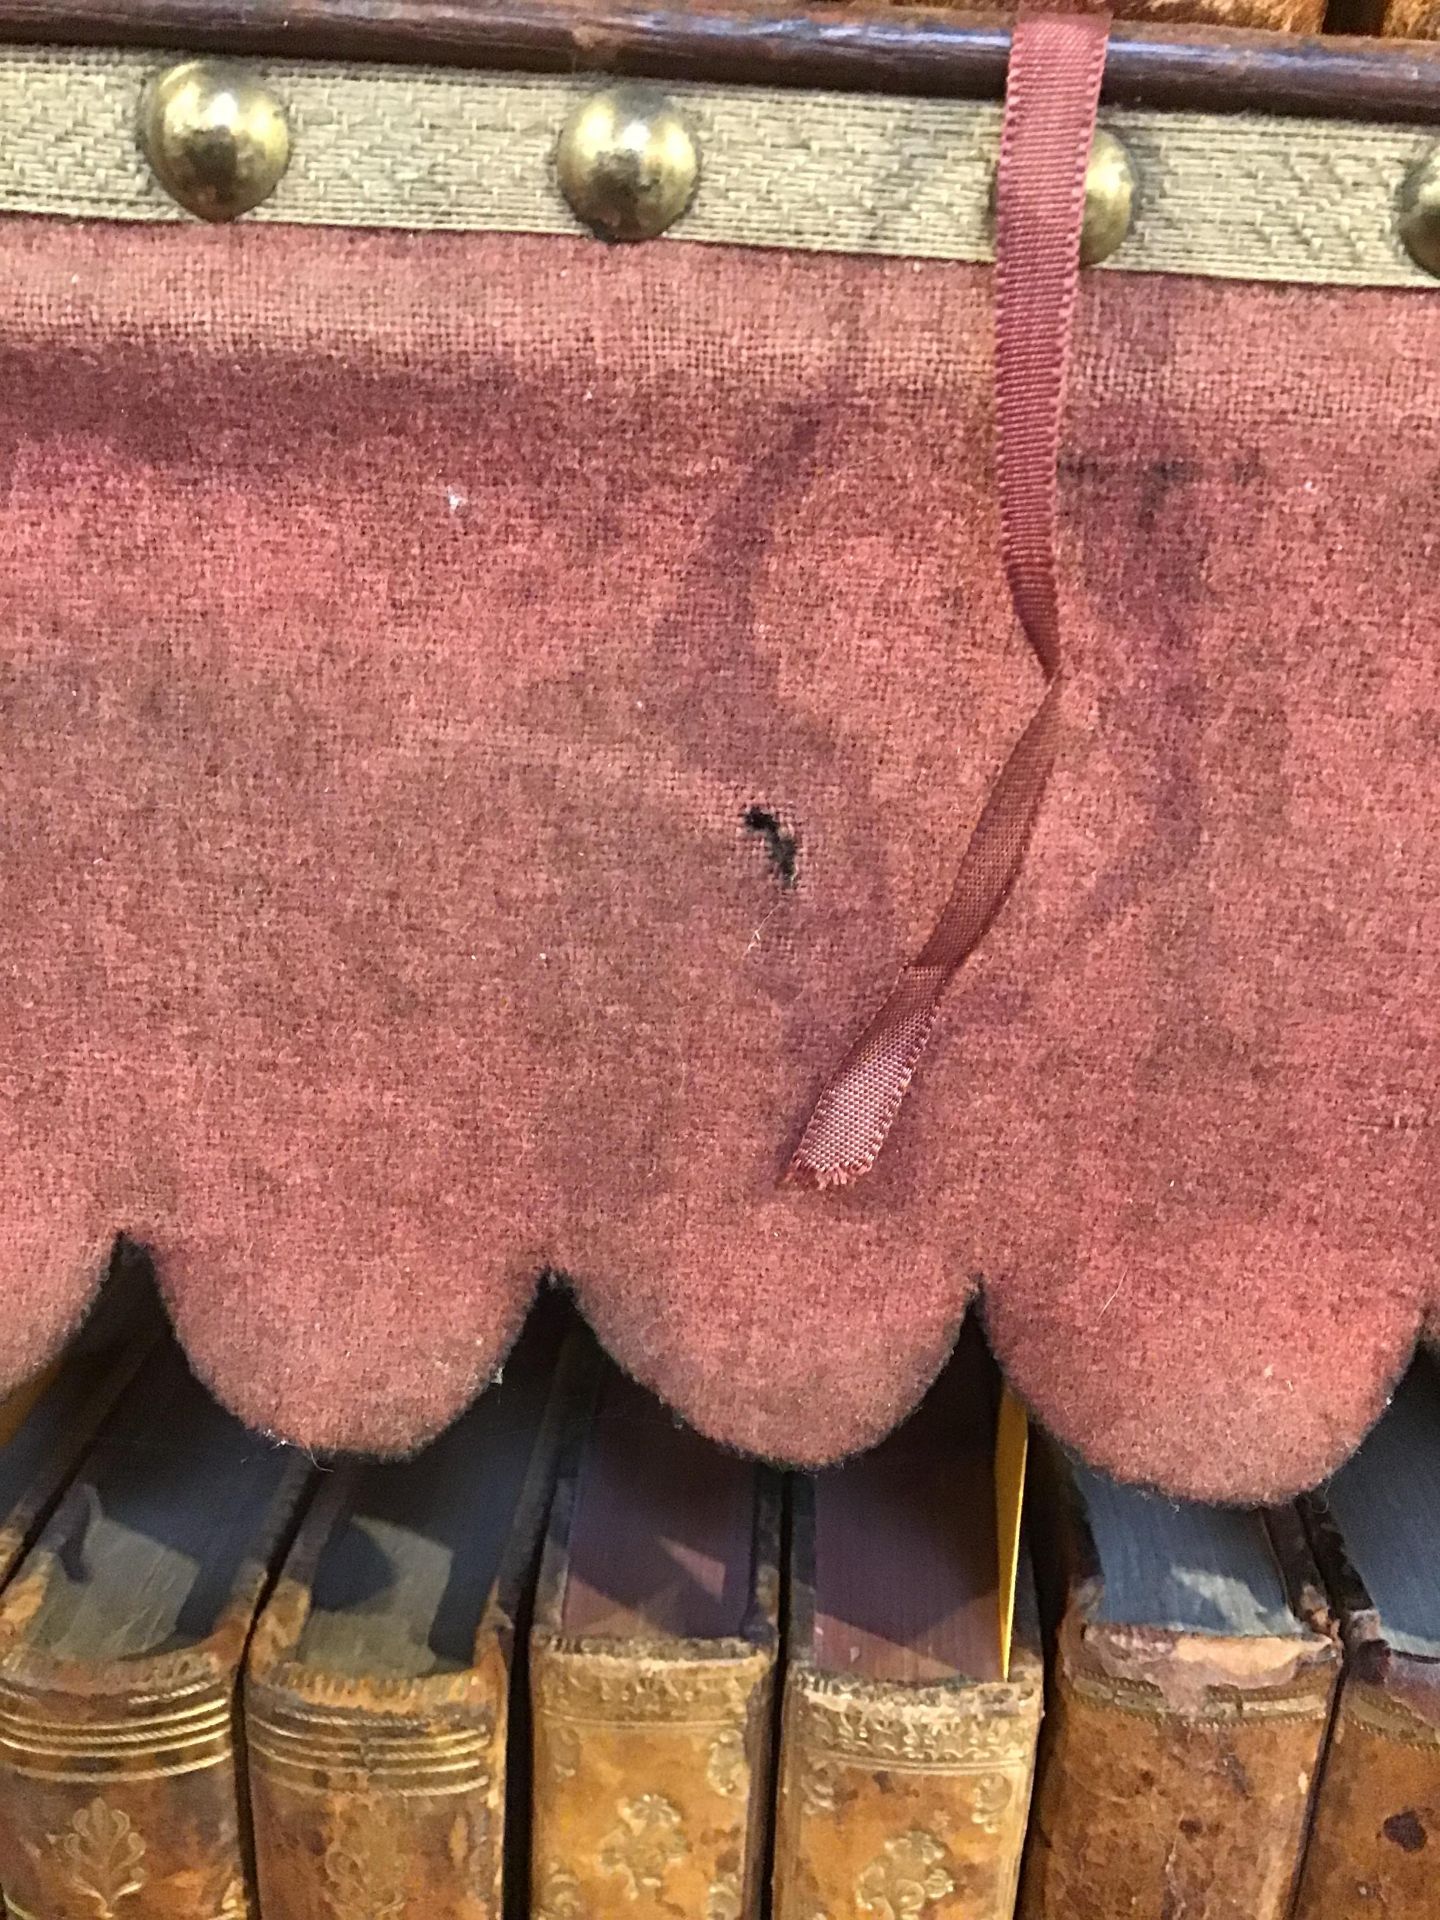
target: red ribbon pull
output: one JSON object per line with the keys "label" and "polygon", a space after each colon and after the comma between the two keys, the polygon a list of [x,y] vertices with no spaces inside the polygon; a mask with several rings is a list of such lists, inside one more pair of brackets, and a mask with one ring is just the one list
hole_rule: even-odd
{"label": "red ribbon pull", "polygon": [[993,924],[1020,873],[1055,759],[1062,669],[1056,558],[1057,476],[1066,370],[1078,278],[1085,184],[1108,39],[1108,15],[1021,16],[1012,38],[997,184],[995,363],[998,479],[1003,561],[1016,615],[1046,678],[1046,694],[991,789],[960,863],[952,891],[932,934],[826,1084],[784,1177],[818,1189],[848,1185],[870,1170],[897,1115],[952,979]]}

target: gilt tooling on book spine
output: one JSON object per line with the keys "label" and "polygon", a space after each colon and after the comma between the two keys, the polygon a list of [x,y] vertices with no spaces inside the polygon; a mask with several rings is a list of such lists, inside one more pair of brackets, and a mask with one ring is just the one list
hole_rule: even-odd
{"label": "gilt tooling on book spine", "polygon": [[[1088,1468],[1039,1436],[1013,1580],[995,1366],[973,1326],[918,1410],[878,1447],[819,1473],[785,1475],[705,1440],[608,1364],[558,1293],[532,1321],[500,1381],[441,1437],[404,1461],[323,1463],[249,1435],[191,1376],[141,1295],[127,1303],[112,1290],[45,1383],[0,1412],[0,1500],[20,1549],[0,1577],[0,1886],[16,1920],[369,1920],[569,1920],[621,1910],[641,1920],[813,1920],[817,1914],[1065,1920],[1176,1908],[1206,1920],[1365,1920],[1380,1896],[1389,1920],[1431,1920],[1440,1781],[1434,1683],[1440,1671],[1440,1370],[1422,1358],[1356,1455],[1318,1497],[1265,1509],[1177,1501]],[[94,1361],[103,1352],[132,1383],[96,1422]],[[82,1430],[57,1466],[56,1434]]]}

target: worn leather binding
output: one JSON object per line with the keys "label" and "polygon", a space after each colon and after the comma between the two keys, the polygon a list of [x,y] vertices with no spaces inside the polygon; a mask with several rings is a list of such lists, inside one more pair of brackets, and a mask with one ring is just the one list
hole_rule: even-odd
{"label": "worn leather binding", "polygon": [[636,1920],[672,1920],[681,1913],[709,1920],[758,1920],[771,1780],[771,1721],[778,1629],[780,1487],[771,1471],[715,1449],[612,1374],[600,1387],[593,1423],[576,1439],[557,1494],[537,1596],[529,1653],[534,1752],[531,1920],[566,1920],[622,1912]]}
{"label": "worn leather binding", "polygon": [[1364,30],[1382,34],[1387,37],[1411,40],[1432,40],[1440,36],[1440,11],[1432,0],[1369,0],[1369,4],[1361,4],[1359,11]]}
{"label": "worn leather binding", "polygon": [[[1346,1568],[1338,1588],[1348,1658],[1296,1909],[1296,1920],[1359,1920],[1382,1913],[1390,1920],[1428,1920],[1436,1905],[1436,1844],[1440,1831],[1440,1661],[1407,1656],[1390,1647],[1356,1573]],[[1337,1572],[1345,1564],[1339,1536],[1330,1536]]]}
{"label": "worn leather binding", "polygon": [[503,1908],[512,1665],[551,1493],[564,1419],[594,1350],[576,1336],[550,1376],[550,1350],[514,1355],[504,1380],[414,1462],[348,1470],[331,1482],[302,1529],[256,1632],[247,1670],[245,1704],[259,1884],[266,1920],[361,1920],[361,1915],[424,1915],[429,1920],[492,1920]]}
{"label": "worn leather binding", "polygon": [[[1440,1871],[1440,1653],[1407,1643],[1353,1560],[1351,1547],[1328,1500],[1317,1495],[1302,1502],[1302,1512],[1342,1625],[1346,1663],[1320,1785],[1294,1920],[1429,1920],[1436,1910]],[[1422,1463],[1414,1432],[1397,1473],[1393,1456],[1385,1464],[1400,1506],[1409,1508],[1415,1478],[1424,1470],[1436,1487],[1440,1429],[1432,1419],[1429,1434],[1419,1436],[1430,1459]],[[1413,1536],[1396,1544],[1434,1591],[1433,1545]],[[1360,1469],[1381,1433],[1377,1433],[1339,1480]],[[1440,1407],[1440,1393],[1431,1385],[1431,1412]]]}
{"label": "worn leather binding", "polygon": [[1041,1744],[1032,1822],[1019,1908],[1021,1920],[1097,1920],[1097,1916],[1184,1914],[1188,1920],[1283,1920],[1289,1915],[1339,1664],[1336,1639],[1296,1512],[1279,1508],[1265,1521],[1295,1628],[1288,1636],[1183,1632],[1160,1625],[1110,1624],[1100,1618],[1105,1576],[1086,1514],[1057,1450],[1043,1445],[1039,1478],[1053,1553],[1046,1607],[1059,1607],[1052,1687]]}
{"label": "worn leather binding", "polygon": [[991,1423],[978,1410],[993,1400],[972,1372],[951,1395],[961,1363],[982,1359],[969,1341],[915,1418],[871,1456],[795,1485],[790,1561],[788,1660],[781,1739],[774,1877],[774,1920],[952,1911],[972,1920],[1008,1920],[1013,1912],[1042,1710],[1043,1664],[1029,1553],[1022,1553],[1009,1672],[1001,1676]]}
{"label": "worn leather binding", "polygon": [[[1313,34],[1322,31],[1326,14],[1325,0],[1283,0],[1194,0],[1184,10],[1182,17],[1189,23],[1206,27],[1262,29],[1284,33]],[[1178,14],[1163,0],[1155,0],[1155,4],[1132,8],[1122,5],[1115,10],[1124,17],[1175,22]]]}
{"label": "worn leather binding", "polygon": [[179,1351],[167,1346],[141,1370],[107,1435],[83,1468],[0,1603],[0,1859],[11,1920],[86,1920],[143,1914],[145,1920],[250,1920],[254,1914],[242,1786],[236,1756],[235,1695],[243,1653],[268,1575],[308,1479],[308,1464],[289,1451],[247,1434],[191,1377]]}

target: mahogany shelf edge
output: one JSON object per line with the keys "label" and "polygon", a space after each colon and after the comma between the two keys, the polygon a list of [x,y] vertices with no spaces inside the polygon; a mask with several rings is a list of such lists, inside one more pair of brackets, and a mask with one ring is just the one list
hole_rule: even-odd
{"label": "mahogany shelf edge", "polygon": [[[266,56],[422,62],[550,71],[597,71],[670,78],[975,98],[1000,97],[1009,38],[1008,16],[873,4],[742,4],[737,0],[704,0],[691,5],[639,0],[0,0],[0,42],[162,47]],[[1116,103],[1220,112],[1252,111],[1440,124],[1440,44],[1120,23],[1113,29],[1105,92]]]}

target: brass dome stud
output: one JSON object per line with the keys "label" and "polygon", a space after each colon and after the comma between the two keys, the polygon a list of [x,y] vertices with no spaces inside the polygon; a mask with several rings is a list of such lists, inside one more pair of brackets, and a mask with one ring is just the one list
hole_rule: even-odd
{"label": "brass dome stud", "polygon": [[1434,146],[1413,165],[1404,176],[1399,193],[1397,223],[1400,238],[1411,258],[1425,272],[1440,278],[1440,146]]}
{"label": "brass dome stud", "polygon": [[563,126],[556,151],[556,172],[561,191],[577,217],[604,238],[631,241],[654,238],[671,226],[689,206],[700,176],[699,150],[688,122],[667,95],[654,87],[626,84],[594,93],[578,105]]}
{"label": "brass dome stud", "polygon": [[1112,256],[1130,232],[1134,208],[1136,178],[1131,158],[1122,143],[1102,127],[1095,132],[1085,178],[1085,198],[1080,251],[1081,266],[1093,266]]}
{"label": "brass dome stud", "polygon": [[146,88],[141,107],[141,142],[156,179],[178,204],[199,218],[214,222],[228,221],[260,205],[275,191],[290,158],[290,134],[285,110],[271,89],[244,68],[227,62],[200,59],[186,62],[158,75]]}

